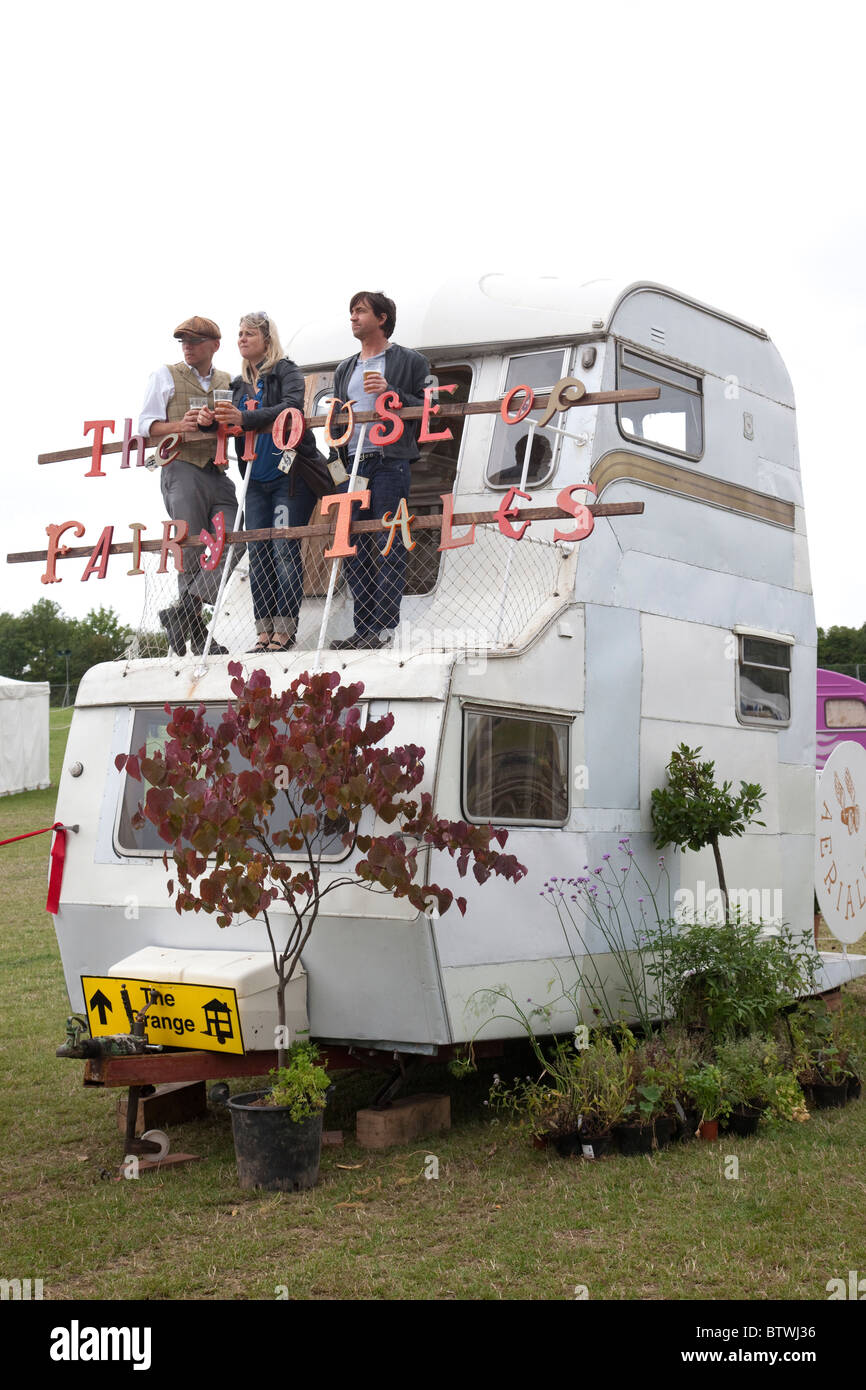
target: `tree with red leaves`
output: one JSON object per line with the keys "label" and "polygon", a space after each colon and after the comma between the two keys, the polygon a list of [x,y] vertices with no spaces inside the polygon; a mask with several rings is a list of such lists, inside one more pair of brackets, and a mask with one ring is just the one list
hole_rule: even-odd
{"label": "tree with red leaves", "polygon": [[[364,721],[360,700],[363,684],[342,685],[336,673],[301,674],[283,693],[272,692],[268,675],[257,670],[245,681],[239,662],[228,665],[233,698],[216,729],[206,723],[204,706],[169,708],[168,741],[161,752],[119,756],[115,763],[131,777],[151,784],[133,824],[151,821],[170,848],[178,877],[167,884],[178,911],[216,913],[219,926],[228,926],[238,912],[264,920],[275,968],[280,1039],[286,1041],[285,991],[313,929],[325,897],[350,883],[408,900],[419,910],[447,911],[454,901],[462,915],[467,902],[438,884],[418,881],[419,854],[430,848],[450,853],[463,877],[470,866],[479,884],[496,874],[517,882],[527,871],[513,856],[498,852],[508,839],[506,830],[435,817],[429,792],[411,796],[423,777],[424,749],[412,745],[391,749],[379,745],[394,725],[392,714]],[[326,861],[328,875],[322,880],[322,858],[338,842],[361,855],[345,873]],[[289,925],[284,943],[277,944],[277,922],[287,915]],[[289,907],[288,915],[269,911],[278,898]],[[374,833],[378,822],[394,828],[390,834]],[[285,1046],[278,1048],[278,1066],[285,1065]]]}

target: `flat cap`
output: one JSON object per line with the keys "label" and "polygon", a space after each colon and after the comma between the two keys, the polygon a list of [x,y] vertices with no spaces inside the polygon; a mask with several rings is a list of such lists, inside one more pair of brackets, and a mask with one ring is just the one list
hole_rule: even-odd
{"label": "flat cap", "polygon": [[212,320],[199,316],[193,316],[180,324],[174,331],[173,337],[178,338],[188,335],[198,337],[202,339],[221,339],[221,333],[217,324]]}

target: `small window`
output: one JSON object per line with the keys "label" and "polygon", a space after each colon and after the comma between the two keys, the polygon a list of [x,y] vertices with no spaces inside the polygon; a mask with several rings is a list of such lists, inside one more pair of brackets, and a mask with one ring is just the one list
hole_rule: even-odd
{"label": "small window", "polygon": [[[487,473],[487,483],[493,487],[520,487],[523,475],[524,459],[529,433],[529,416],[517,425],[508,425],[497,415]],[[523,354],[509,359],[504,394],[520,385],[530,386],[536,396],[548,393],[566,374],[567,355],[562,348],[549,351]],[[554,471],[559,437],[551,428],[535,430],[526,479],[527,486],[538,486],[547,480]],[[524,397],[516,397],[512,414],[517,412]],[[561,414],[552,422],[562,427]]]}
{"label": "small window", "polygon": [[464,811],[469,820],[491,820],[496,823],[562,826],[568,818],[569,723],[544,718],[466,710],[464,714],[464,762],[463,775]]}
{"label": "small window", "polygon": [[[115,835],[116,848],[121,855],[152,857],[161,856],[169,848],[158,834],[156,827],[149,820],[140,828],[133,828],[132,819],[139,805],[145,798],[150,785],[124,775],[122,795]],[[139,709],[134,714],[131,751],[135,753],[144,745],[148,756],[163,750],[168,740],[167,725],[172,717],[163,710]],[[314,853],[320,852],[322,860],[342,860],[352,852],[343,844],[342,836],[349,827],[347,821],[328,822],[314,843]],[[303,813],[301,809],[290,810],[290,800],[300,809],[300,788],[294,787],[286,791],[278,791],[274,811],[270,819],[271,831],[285,829],[294,815]],[[212,727],[217,727],[225,710],[224,705],[206,708],[205,718]],[[236,747],[229,747],[230,762],[233,769],[243,769],[244,761]],[[282,849],[277,857],[289,859],[306,859],[305,852],[290,852]]]}
{"label": "small window", "polygon": [[789,644],[741,634],[738,670],[738,718],[745,723],[781,725],[790,723],[790,683],[791,649]]}
{"label": "small window", "polygon": [[660,387],[660,396],[655,400],[620,403],[617,407],[618,425],[623,436],[692,458],[699,458],[703,450],[702,383],[700,378],[634,352],[621,344],[619,348],[617,382],[618,389]]}
{"label": "small window", "polygon": [[825,727],[830,728],[866,728],[866,702],[857,698],[828,698],[825,702]]}

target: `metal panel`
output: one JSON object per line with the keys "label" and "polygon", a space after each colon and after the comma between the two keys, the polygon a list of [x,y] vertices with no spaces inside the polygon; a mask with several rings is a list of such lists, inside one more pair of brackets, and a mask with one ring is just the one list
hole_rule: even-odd
{"label": "metal panel", "polygon": [[638,611],[586,604],[586,694],[585,733],[587,776],[586,805],[604,808],[636,808],[640,802],[638,778],[642,664],[640,618]]}

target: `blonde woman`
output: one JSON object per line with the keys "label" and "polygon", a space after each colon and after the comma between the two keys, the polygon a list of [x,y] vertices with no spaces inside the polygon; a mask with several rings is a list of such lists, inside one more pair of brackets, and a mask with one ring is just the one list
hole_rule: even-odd
{"label": "blonde woman", "polygon": [[[288,474],[278,467],[283,455],[272,442],[271,429],[280,412],[289,407],[304,408],[304,378],[296,364],[284,356],[276,326],[264,311],[244,315],[240,320],[238,345],[243,364],[241,374],[231,381],[233,404],[220,406],[219,418],[242,431],[235,442],[242,477],[248,465],[242,461],[245,431],[256,432],[256,455],[246,493],[244,528],[253,529],[307,525],[317,500],[294,466]],[[282,539],[249,544],[250,572],[257,640],[251,652],[283,652],[294,646],[303,587],[301,541]],[[298,449],[316,453],[315,439],[308,429]],[[206,409],[199,415],[201,426],[212,427],[215,415]],[[256,409],[246,409],[247,401],[257,401]]]}

